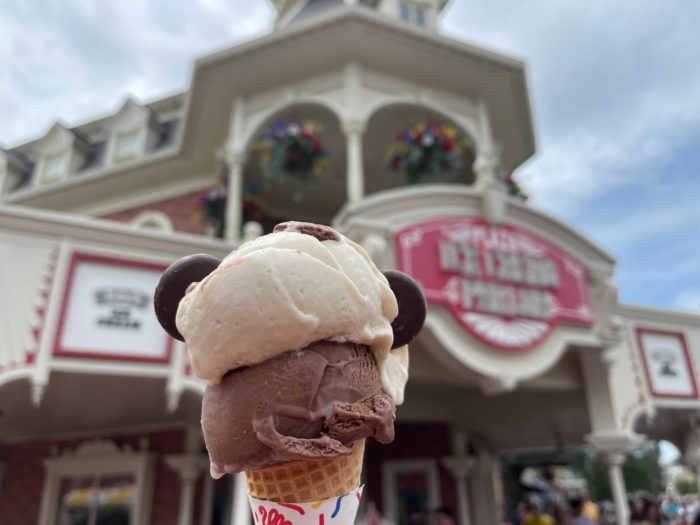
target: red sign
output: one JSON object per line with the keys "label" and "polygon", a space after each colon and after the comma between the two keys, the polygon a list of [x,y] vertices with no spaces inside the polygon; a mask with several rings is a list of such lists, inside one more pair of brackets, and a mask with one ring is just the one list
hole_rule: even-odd
{"label": "red sign", "polygon": [[580,262],[553,244],[531,233],[510,225],[493,225],[480,218],[453,217],[434,220],[410,226],[400,231],[396,237],[397,266],[412,277],[422,286],[428,302],[445,306],[471,334],[491,346],[507,351],[523,351],[533,348],[549,336],[559,323],[570,323],[589,326],[593,323],[585,270]]}

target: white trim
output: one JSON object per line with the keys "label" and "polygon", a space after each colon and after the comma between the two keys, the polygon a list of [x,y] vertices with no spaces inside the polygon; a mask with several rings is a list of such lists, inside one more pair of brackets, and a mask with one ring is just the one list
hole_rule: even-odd
{"label": "white trim", "polygon": [[169,216],[162,212],[151,210],[147,210],[142,212],[131,221],[131,224],[139,228],[166,231],[173,231],[173,226]]}
{"label": "white trim", "polygon": [[40,510],[39,525],[55,523],[56,513],[58,505],[60,478],[68,476],[92,476],[96,477],[113,474],[130,474],[134,476],[135,496],[130,525],[146,525],[149,521],[152,502],[155,456],[146,452],[134,452],[128,449],[120,450],[112,441],[94,441],[81,444],[74,452],[69,451],[59,457],[49,458],[44,461],[46,472]]}
{"label": "white trim", "polygon": [[68,270],[73,247],[69,240],[65,239],[58,246],[58,253],[45,313],[45,317],[35,359],[35,369],[31,379],[33,387],[42,388],[48,385],[51,368],[51,362],[55,337],[63,296],[68,276]]}
{"label": "white trim", "polygon": [[648,323],[656,323],[655,327],[662,329],[668,329],[669,325],[680,326],[684,327],[688,325],[695,327],[700,326],[700,314],[687,311],[671,310],[665,310],[660,308],[638,305],[621,304],[617,306],[617,313],[623,317],[629,322],[637,322],[642,321]]}
{"label": "white trim", "polygon": [[93,374],[116,375],[127,375],[131,377],[163,378],[167,377],[170,367],[168,363],[164,365],[132,362],[108,361],[98,361],[94,359],[77,359],[62,357],[52,358],[50,366],[51,371],[70,372]]}
{"label": "white trim", "polygon": [[428,494],[428,509],[438,508],[441,504],[441,496],[438,465],[436,459],[408,459],[406,460],[396,460],[386,461],[382,463],[382,500],[384,513],[385,517],[389,522],[396,523],[398,518],[396,512],[398,502],[397,494],[396,475],[409,472],[420,472],[425,473],[426,477]]}
{"label": "white trim", "polygon": [[199,192],[214,185],[216,181],[215,175],[207,175],[203,177],[199,177],[171,183],[166,187],[161,187],[149,190],[141,191],[134,195],[120,195],[113,200],[97,204],[92,204],[86,203],[85,207],[73,208],[71,213],[77,213],[94,216],[101,216],[130,210],[134,208],[145,206],[155,203],[161,202],[169,199]]}
{"label": "white trim", "polygon": [[[70,238],[76,245],[88,243],[94,246],[110,246],[111,252],[125,256],[124,249],[155,262],[172,262],[173,255],[185,255],[198,252],[211,253],[218,256],[225,256],[233,249],[234,245],[200,236],[178,232],[171,233],[147,230],[136,230],[127,224],[68,214],[18,207],[0,207],[0,228],[8,232],[19,232],[26,236],[32,234],[46,238]],[[159,253],[159,258],[150,257],[146,254]]]}
{"label": "white trim", "polygon": [[40,187],[34,185],[8,195],[4,195],[4,201],[10,203],[19,203],[27,199],[37,198],[78,186],[107,177],[129,173],[141,168],[177,157],[179,153],[179,145],[174,145],[159,150],[134,160],[115,164],[107,164],[92,170],[87,170],[78,177],[67,178],[60,183],[44,185]]}

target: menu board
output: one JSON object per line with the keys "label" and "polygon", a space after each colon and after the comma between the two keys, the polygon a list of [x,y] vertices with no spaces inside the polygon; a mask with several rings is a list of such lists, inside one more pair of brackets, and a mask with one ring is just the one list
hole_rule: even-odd
{"label": "menu board", "polygon": [[156,319],[152,302],[153,293],[165,266],[144,261],[107,257],[91,254],[75,253],[71,261],[58,329],[54,354],[58,356],[103,359],[164,362],[169,360],[172,340],[164,331]]}

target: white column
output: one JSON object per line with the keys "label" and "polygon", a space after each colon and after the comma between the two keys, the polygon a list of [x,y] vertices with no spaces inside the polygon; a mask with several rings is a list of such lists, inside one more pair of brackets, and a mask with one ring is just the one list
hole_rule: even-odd
{"label": "white column", "polygon": [[165,461],[168,466],[179,474],[181,481],[181,487],[179,504],[178,525],[191,525],[193,521],[193,509],[195,489],[196,482],[204,468],[209,465],[208,458],[200,454],[190,453],[166,456]]}
{"label": "white column", "polygon": [[474,458],[464,455],[458,455],[456,456],[446,457],[441,460],[444,467],[448,470],[455,480],[455,487],[457,498],[457,525],[471,525],[469,502],[467,477],[474,464]]}
{"label": "white column", "polygon": [[202,502],[201,500],[200,525],[207,525],[211,523],[213,508],[214,486],[214,480],[209,474],[205,474],[203,481]]}
{"label": "white column", "polygon": [[494,465],[491,456],[485,452],[481,452],[475,459],[475,463],[473,471],[469,479],[470,499],[470,505],[473,509],[474,520],[476,524],[493,524],[498,523],[498,511],[495,492],[494,481]]}
{"label": "white column", "polygon": [[625,458],[625,454],[620,452],[608,453],[605,456],[607,465],[610,484],[613,495],[616,511],[617,523],[621,525],[628,523],[629,513],[627,494],[621,467]]}
{"label": "white column", "polygon": [[252,522],[252,516],[247,491],[247,485],[245,476],[242,472],[233,477],[232,482],[232,502],[231,521],[230,525],[250,525]]}
{"label": "white column", "polygon": [[356,202],[362,199],[364,195],[364,180],[363,163],[362,138],[365,128],[365,122],[358,120],[344,122],[343,127],[346,138],[347,172],[347,196],[350,203]]}
{"label": "white column", "polygon": [[243,154],[239,153],[227,154],[225,160],[228,170],[228,189],[226,213],[225,234],[227,240],[233,242],[238,242],[241,236],[243,196],[243,182],[245,162]]}

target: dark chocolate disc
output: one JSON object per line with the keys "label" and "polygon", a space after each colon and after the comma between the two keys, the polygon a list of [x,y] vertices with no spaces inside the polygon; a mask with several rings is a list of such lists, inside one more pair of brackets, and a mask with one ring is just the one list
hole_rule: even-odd
{"label": "dark chocolate disc", "polygon": [[168,334],[182,342],[184,339],[177,328],[175,321],[177,311],[180,301],[185,295],[189,286],[203,279],[218,267],[221,261],[215,257],[205,254],[195,254],[183,258],[175,262],[163,273],[154,293],[154,306],[157,319]]}
{"label": "dark chocolate disc", "polygon": [[394,338],[392,348],[397,348],[409,343],[420,331],[426,318],[426,303],[424,295],[421,289],[413,279],[404,273],[394,270],[383,271],[397,300],[399,313],[392,323]]}
{"label": "dark chocolate disc", "polygon": [[285,231],[296,232],[303,234],[312,236],[321,241],[330,240],[337,241],[341,240],[339,234],[333,229],[325,225],[311,223],[292,221],[287,221],[289,222],[280,223],[275,226],[273,232],[281,232]]}

